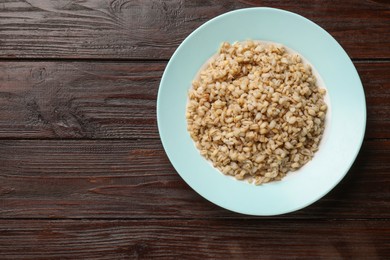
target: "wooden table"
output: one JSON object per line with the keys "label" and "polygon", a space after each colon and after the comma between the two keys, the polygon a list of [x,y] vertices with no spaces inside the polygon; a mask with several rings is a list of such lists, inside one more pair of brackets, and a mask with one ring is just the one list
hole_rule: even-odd
{"label": "wooden table", "polygon": [[[37,258],[67,259],[188,258],[198,259],[211,258],[237,259],[270,258],[300,258],[390,259],[390,6],[387,0],[333,1],[218,1],[214,0],[190,1],[117,0],[103,1],[7,0],[0,3],[0,259]],[[156,97],[161,76],[169,58],[183,39],[202,23],[226,11],[253,6],[270,6],[296,12],[314,21],[333,35],[350,55],[361,77],[366,95],[368,117],[365,140],[357,160],[344,180],[331,192],[318,202],[300,211],[276,217],[252,217],[229,212],[203,199],[184,182],[170,164],[160,142],[156,122]]]}

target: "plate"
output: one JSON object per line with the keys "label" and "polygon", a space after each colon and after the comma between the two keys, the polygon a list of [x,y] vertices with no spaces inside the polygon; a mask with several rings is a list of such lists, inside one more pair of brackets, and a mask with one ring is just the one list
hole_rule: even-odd
{"label": "plate", "polygon": [[[205,23],[189,35],[177,49],[171,58],[165,70],[159,87],[157,103],[157,115],[158,127],[163,146],[173,166],[188,185],[206,199],[226,209],[239,213],[262,216],[277,215],[299,210],[317,201],[335,187],[347,173],[359,152],[364,136],[366,121],[366,108],[364,91],[356,69],[345,51],[329,33],[311,21],[297,14],[275,8],[251,8],[238,10],[223,14]],[[244,41],[249,39],[276,42],[284,45],[296,51],[309,61],[319,74],[327,90],[327,103],[330,108],[327,113],[326,126],[319,150],[311,161],[299,170],[286,176],[283,180],[257,186],[223,175],[204,158],[200,154],[186,129],[186,120],[185,115],[188,91],[194,78],[201,67],[218,49],[222,42]]]}

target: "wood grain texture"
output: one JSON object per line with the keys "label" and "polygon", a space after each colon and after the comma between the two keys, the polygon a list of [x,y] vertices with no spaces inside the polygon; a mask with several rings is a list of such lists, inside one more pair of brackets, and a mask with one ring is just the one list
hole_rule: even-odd
{"label": "wood grain texture", "polygon": [[8,138],[140,138],[157,137],[156,112],[156,102],[158,86],[166,63],[129,63],[57,62],[5,62],[0,64],[0,136]]}
{"label": "wood grain texture", "polygon": [[73,1],[64,1],[46,0],[34,1],[8,0],[0,3],[0,58],[53,58],[136,59],[168,59],[182,40],[201,24],[222,13],[241,8],[261,6],[280,8],[300,14],[319,24],[338,40],[352,58],[390,58],[390,31],[389,4],[383,1],[352,0],[337,2],[331,0],[323,1],[273,1],[267,0],[237,1],[232,0],[224,1],[209,0],[193,1],[173,0],[169,1],[147,0],[128,1],[124,0],[97,1],[93,0]]}
{"label": "wood grain texture", "polygon": [[[4,141],[0,142],[0,218],[178,218],[248,218],[248,216],[236,214],[218,207],[207,201],[186,185],[175,171],[168,160],[158,140],[112,141],[114,140],[80,141],[41,141],[37,140],[23,141]],[[366,141],[357,160],[345,179],[329,194],[312,206],[298,212],[278,217],[292,219],[311,219],[390,218],[390,141],[380,141]]]}
{"label": "wood grain texture", "polygon": [[[148,63],[124,62],[16,62],[0,62],[0,138],[26,138],[30,139],[51,138],[109,139],[114,138],[158,138],[158,133],[156,119],[156,102],[158,87],[166,62],[152,62]],[[367,102],[367,138],[390,138],[390,62],[377,62],[373,63],[357,62],[356,65],[364,86]]]}
{"label": "wood grain texture", "polygon": [[46,221],[28,220],[24,221],[0,220],[0,257],[8,259],[152,259],[251,259],[255,258],[268,259],[387,259],[390,253],[390,226],[388,221],[285,221],[281,222],[253,220],[242,221],[232,220],[159,220],[111,221]]}
{"label": "wood grain texture", "polygon": [[367,112],[367,116],[366,137],[371,138],[390,138],[390,66],[390,62],[384,63],[369,62],[367,63],[358,64],[356,66],[364,88],[366,98]]}

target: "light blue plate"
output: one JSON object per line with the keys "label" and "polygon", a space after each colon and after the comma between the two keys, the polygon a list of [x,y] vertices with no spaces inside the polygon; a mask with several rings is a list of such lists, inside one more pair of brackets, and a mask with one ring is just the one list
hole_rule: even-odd
{"label": "light blue plate", "polygon": [[[174,53],[165,70],[159,88],[157,104],[157,112],[158,126],[162,142],[168,157],[179,174],[194,190],[208,200],[224,208],[240,213],[254,215],[278,215],[298,210],[309,205],[322,197],[338,184],[348,171],[355,159],[363,141],[366,122],[366,109],[364,91],[356,69],[346,53],[333,37],[320,27],[306,18],[290,12],[271,8],[251,8],[230,12],[217,17],[202,25],[187,37]],[[298,52],[310,62],[320,75],[328,91],[327,102],[330,108],[327,115],[325,132],[319,150],[311,161],[298,171],[289,174],[281,181],[257,186],[223,175],[200,155],[186,129],[186,120],[185,115],[188,91],[194,78],[201,67],[218,49],[221,43],[225,41],[231,42],[249,40],[247,39],[270,41],[282,44]]]}

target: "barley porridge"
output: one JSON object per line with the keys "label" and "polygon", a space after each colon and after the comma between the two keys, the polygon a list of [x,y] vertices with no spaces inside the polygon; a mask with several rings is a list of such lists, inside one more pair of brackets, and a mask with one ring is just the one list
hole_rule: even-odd
{"label": "barley porridge", "polygon": [[280,180],[290,171],[295,171],[311,160],[317,150],[324,130],[327,107],[324,98],[326,91],[318,86],[316,78],[310,66],[303,62],[299,54],[289,51],[281,45],[255,41],[245,41],[232,44],[226,42],[222,44],[219,51],[200,72],[194,81],[188,95],[188,101],[186,114],[188,131],[200,153],[224,174],[233,176],[237,179],[252,182],[259,184]]}

